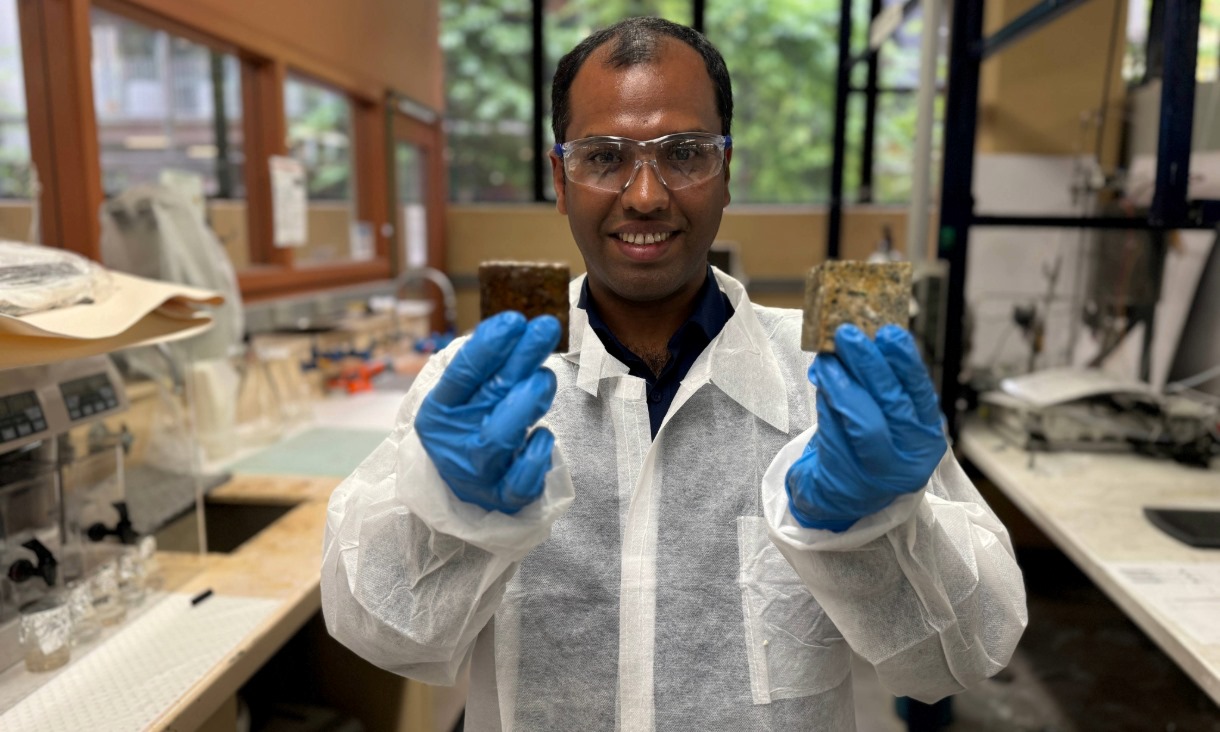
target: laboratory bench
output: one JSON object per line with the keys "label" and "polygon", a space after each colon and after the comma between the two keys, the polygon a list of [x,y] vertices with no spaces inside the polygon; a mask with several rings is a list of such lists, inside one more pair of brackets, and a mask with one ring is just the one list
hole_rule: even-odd
{"label": "laboratory bench", "polygon": [[[402,393],[376,393],[319,403],[315,428],[332,431],[352,427],[358,439],[337,442],[348,452],[330,476],[306,459],[299,461],[308,475],[268,474],[268,469],[290,471],[296,451],[308,446],[310,431],[299,432],[259,452],[273,456],[267,461],[256,454],[232,465],[231,478],[208,491],[203,510],[208,523],[209,553],[160,551],[156,555],[165,583],[121,624],[74,653],[72,661],[49,679],[16,667],[0,675],[0,727],[6,730],[91,729],[134,729],[214,732],[237,729],[238,693],[265,668],[302,677],[289,682],[325,692],[317,701],[363,717],[364,728],[440,732],[452,729],[464,705],[465,688],[437,689],[374,668],[328,638],[320,617],[320,572],[328,496],[348,472],[387,434]],[[193,515],[180,519],[181,531],[196,531]],[[293,661],[276,661],[292,647]]]}
{"label": "laboratory bench", "polygon": [[1220,510],[1220,462],[1213,461],[1210,469],[1129,453],[1029,452],[978,418],[965,420],[957,443],[961,454],[1064,553],[1215,702],[1220,704],[1220,562],[1220,549],[1194,548],[1168,536],[1144,517],[1145,506]]}

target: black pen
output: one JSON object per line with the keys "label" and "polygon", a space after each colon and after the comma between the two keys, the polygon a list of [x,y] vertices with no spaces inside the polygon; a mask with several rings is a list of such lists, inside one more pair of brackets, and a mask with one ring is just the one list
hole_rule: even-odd
{"label": "black pen", "polygon": [[213,591],[210,587],[192,598],[191,602],[192,606],[196,606],[205,600],[213,594]]}

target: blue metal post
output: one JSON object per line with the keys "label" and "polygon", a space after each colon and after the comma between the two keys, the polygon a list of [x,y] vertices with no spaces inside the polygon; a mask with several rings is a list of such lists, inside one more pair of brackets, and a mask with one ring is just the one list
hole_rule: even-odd
{"label": "blue metal post", "polygon": [[972,191],[974,155],[978,118],[980,57],[977,51],[983,32],[983,3],[953,2],[949,59],[949,78],[946,104],[938,256],[949,263],[945,326],[947,330],[940,393],[950,435],[956,437],[958,416],[957,401],[962,360],[962,334],[965,305],[964,295],[969,231],[973,216],[974,204]]}
{"label": "blue metal post", "polygon": [[1149,217],[1154,225],[1172,227],[1183,224],[1187,221],[1189,164],[1191,150],[1195,84],[1201,0],[1166,0],[1164,21],[1162,90],[1156,178],[1156,186]]}

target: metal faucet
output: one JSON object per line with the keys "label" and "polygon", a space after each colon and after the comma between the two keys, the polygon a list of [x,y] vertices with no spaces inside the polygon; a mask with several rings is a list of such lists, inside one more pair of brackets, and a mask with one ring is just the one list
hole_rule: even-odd
{"label": "metal faucet", "polygon": [[446,325],[450,332],[456,333],[457,315],[456,294],[451,281],[444,273],[437,269],[429,267],[424,267],[407,270],[400,274],[396,280],[392,294],[397,297],[400,290],[407,285],[426,280],[435,283],[442,293]]}
{"label": "metal faucet", "polygon": [[86,534],[92,542],[101,542],[109,536],[116,536],[123,545],[135,545],[140,535],[135,531],[131,522],[126,501],[118,501],[111,504],[119,514],[119,520],[113,528],[107,526],[101,522],[97,522],[88,527]]}
{"label": "metal faucet", "polygon": [[48,587],[55,586],[57,574],[57,561],[51,551],[37,539],[30,539],[21,545],[33,552],[39,561],[37,565],[26,559],[19,559],[9,566],[7,573],[8,578],[16,583],[22,583],[36,576],[42,577]]}

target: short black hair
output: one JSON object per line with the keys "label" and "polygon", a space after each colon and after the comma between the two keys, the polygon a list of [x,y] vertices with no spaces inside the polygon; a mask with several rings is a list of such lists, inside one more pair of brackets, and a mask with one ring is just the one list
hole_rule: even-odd
{"label": "short black hair", "polygon": [[586,60],[600,47],[610,41],[615,42],[606,61],[607,65],[622,68],[654,61],[660,55],[661,42],[666,38],[676,39],[689,46],[701,56],[714,87],[717,109],[721,124],[721,134],[729,136],[733,109],[731,83],[727,67],[721,54],[702,34],[691,28],[657,17],[633,17],[591,34],[560,59],[552,84],[552,129],[556,143],[566,142],[566,129],[571,121],[570,90],[574,79]]}

